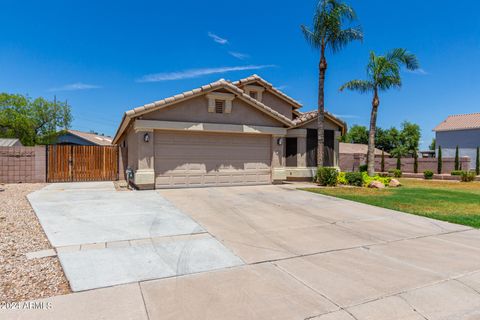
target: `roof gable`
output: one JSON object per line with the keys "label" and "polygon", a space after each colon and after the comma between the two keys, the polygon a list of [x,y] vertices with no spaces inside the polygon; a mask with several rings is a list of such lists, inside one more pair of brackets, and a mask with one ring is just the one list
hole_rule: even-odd
{"label": "roof gable", "polygon": [[273,85],[265,80],[259,76],[255,74],[251,76],[234,82],[233,83],[235,86],[240,87],[254,83],[257,83],[262,86],[268,91],[272,93],[282,99],[293,105],[294,108],[298,108],[302,107],[302,104],[287,95],[278,89],[274,87],[273,86]]}
{"label": "roof gable", "polygon": [[272,117],[276,119],[287,126],[293,126],[293,121],[257,100],[252,98],[239,88],[231,83],[223,79],[217,81],[189,91],[148,104],[135,108],[124,113],[121,124],[114,137],[113,143],[116,143],[132,119],[147,113],[164,108],[189,99],[220,89],[224,89],[234,94],[239,99]]}
{"label": "roof gable", "polygon": [[[313,111],[305,112],[303,113],[298,111],[294,111],[297,116],[293,121],[295,125],[294,126],[294,127],[298,127],[304,125],[317,119],[318,117],[318,111]],[[347,130],[347,126],[345,122],[340,119],[336,117],[332,114],[328,112],[325,112],[325,118],[342,128],[342,134],[345,134]]]}

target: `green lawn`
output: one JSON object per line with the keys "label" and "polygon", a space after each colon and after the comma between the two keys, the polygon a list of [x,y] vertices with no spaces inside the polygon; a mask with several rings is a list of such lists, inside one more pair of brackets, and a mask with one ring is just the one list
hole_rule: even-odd
{"label": "green lawn", "polygon": [[323,188],[306,188],[302,190],[318,193],[400,211],[473,227],[480,228],[480,183],[477,182],[465,183],[445,181],[432,181],[408,179],[399,179],[404,186],[397,188],[387,188],[382,190],[365,188],[347,187]]}

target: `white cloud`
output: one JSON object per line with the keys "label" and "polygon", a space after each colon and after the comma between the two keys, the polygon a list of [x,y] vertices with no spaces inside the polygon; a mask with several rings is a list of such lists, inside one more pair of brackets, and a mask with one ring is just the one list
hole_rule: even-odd
{"label": "white cloud", "polygon": [[238,59],[242,60],[246,59],[250,57],[248,54],[232,51],[227,52],[232,56]]}
{"label": "white cloud", "polygon": [[87,84],[79,82],[76,83],[63,85],[64,86],[49,89],[48,91],[52,92],[53,91],[72,91],[83,90],[96,89],[101,88],[100,86],[91,84]]}
{"label": "white cloud", "polygon": [[421,75],[428,75],[428,71],[427,73],[424,69],[420,68],[416,70],[408,70],[407,68],[407,72],[409,73]]}
{"label": "white cloud", "polygon": [[335,117],[339,118],[343,118],[348,119],[346,118],[352,119],[359,118],[361,117],[357,115],[345,114],[334,114]]}
{"label": "white cloud", "polygon": [[254,70],[262,69],[266,68],[275,67],[275,65],[248,65],[244,66],[221,67],[215,68],[204,68],[184,70],[185,71],[171,72],[159,73],[146,75],[135,81],[139,82],[155,82],[177,80],[195,78],[207,75],[225,73],[237,71]]}
{"label": "white cloud", "polygon": [[214,40],[215,42],[223,45],[228,43],[228,40],[220,37],[220,36],[217,35],[211,32],[208,32],[208,36]]}
{"label": "white cloud", "polygon": [[279,90],[283,90],[289,87],[287,86],[289,85],[282,85],[274,87]]}

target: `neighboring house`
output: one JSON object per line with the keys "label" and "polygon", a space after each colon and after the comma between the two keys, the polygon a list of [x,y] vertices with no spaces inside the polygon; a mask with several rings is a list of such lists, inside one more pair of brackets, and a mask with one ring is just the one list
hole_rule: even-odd
{"label": "neighboring house", "polygon": [[[339,166],[342,171],[357,171],[359,168],[359,166],[366,164],[367,158],[368,144],[362,144],[346,143],[340,142],[339,147]],[[375,147],[375,157],[380,158],[383,151]],[[390,154],[384,151],[385,158],[389,158]]]}
{"label": "neighboring house", "polygon": [[480,113],[471,113],[473,114],[451,115],[432,130],[436,132],[436,144],[437,148],[436,152],[438,152],[438,147],[441,146],[442,150],[442,157],[455,157],[456,147],[459,146],[459,155],[462,157],[470,156],[470,169],[474,169],[476,161],[476,148],[480,146]]}
{"label": "neighboring house", "polygon": [[[303,113],[299,111],[301,104],[283,93],[258,76],[254,75],[236,82],[221,80],[165,99],[141,106],[125,113],[112,143],[121,145],[126,165],[134,171],[134,183],[141,189],[154,188],[265,184],[290,179],[311,178],[317,167],[316,155],[317,137],[316,122],[317,112]],[[346,129],[345,123],[327,113],[325,127],[326,165],[335,166],[338,162],[338,139]]]}
{"label": "neighboring house", "polygon": [[0,147],[12,147],[23,146],[19,139],[13,138],[0,138]]}
{"label": "neighboring house", "polygon": [[112,145],[112,138],[104,135],[92,132],[85,132],[74,130],[67,130],[65,134],[59,135],[55,144],[64,145],[72,145],[93,146],[108,146]]}
{"label": "neighboring house", "polygon": [[[368,148],[368,144],[364,144],[346,143],[340,142],[339,149],[340,155],[345,154],[363,154],[367,155]],[[375,156],[380,155],[382,154],[382,150],[375,148]],[[390,154],[386,152],[383,153],[386,157],[390,156]]]}

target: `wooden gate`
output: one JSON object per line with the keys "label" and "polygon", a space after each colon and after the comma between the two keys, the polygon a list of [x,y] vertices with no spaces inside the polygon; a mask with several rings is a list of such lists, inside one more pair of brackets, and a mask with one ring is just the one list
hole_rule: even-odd
{"label": "wooden gate", "polygon": [[92,181],[109,181],[118,179],[118,147],[114,146],[83,146],[61,145],[49,145],[47,151],[47,182],[54,182]]}

